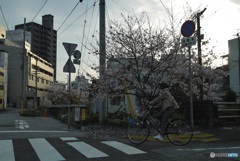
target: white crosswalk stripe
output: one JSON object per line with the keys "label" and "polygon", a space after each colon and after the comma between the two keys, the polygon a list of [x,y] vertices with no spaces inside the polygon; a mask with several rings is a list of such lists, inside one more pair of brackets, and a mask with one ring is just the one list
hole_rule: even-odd
{"label": "white crosswalk stripe", "polygon": [[104,157],[108,157],[108,155],[95,148],[94,147],[83,142],[71,142],[67,144],[71,145],[73,147],[88,158],[95,158]]}
{"label": "white crosswalk stripe", "polygon": [[13,140],[0,140],[0,160],[3,161],[15,161],[14,154],[13,146],[12,141]]}
{"label": "white crosswalk stripe", "polygon": [[[25,139],[26,144],[27,144],[33,149],[33,153],[35,150],[34,156],[38,158],[39,158],[40,161],[65,161],[70,157],[65,155],[67,154],[63,151],[59,151],[59,147],[55,147],[60,145],[60,150],[63,145],[66,148],[73,151],[74,149],[78,151],[76,151],[72,152],[74,153],[79,152],[79,154],[84,156],[87,158],[99,158],[110,157],[111,152],[107,151],[103,149],[98,149],[102,145],[103,146],[111,148],[119,151],[124,153],[128,155],[142,154],[147,153],[143,151],[126,144],[116,141],[100,141],[98,147],[98,148],[94,147],[99,143],[94,142],[93,145],[89,145],[92,143],[87,143],[75,137],[61,137],[60,140],[55,138],[54,139],[36,138],[29,139]],[[20,160],[16,158],[15,157],[18,149],[15,149],[17,151],[14,151],[14,144],[14,140],[0,140],[0,160],[3,161],[11,161]],[[25,150],[21,149],[21,153]],[[71,145],[72,149],[69,149],[70,147]],[[29,152],[29,150],[26,151]],[[31,160],[30,157],[29,160]],[[15,144],[16,146],[16,141]]]}
{"label": "white crosswalk stripe", "polygon": [[38,156],[41,161],[55,161],[64,160],[66,159],[62,157],[61,154],[59,154],[57,150],[52,147],[51,144],[50,144],[43,138],[37,138],[35,139],[29,139],[29,140],[31,144]]}
{"label": "white crosswalk stripe", "polygon": [[115,141],[103,141],[101,142],[112,147],[125,153],[130,155],[133,154],[138,154],[147,153],[143,151],[128,145]]}

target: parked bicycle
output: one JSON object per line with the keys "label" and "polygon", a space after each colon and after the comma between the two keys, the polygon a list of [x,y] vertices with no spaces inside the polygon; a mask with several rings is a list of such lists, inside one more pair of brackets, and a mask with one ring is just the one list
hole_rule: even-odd
{"label": "parked bicycle", "polygon": [[[155,118],[150,114],[150,110],[153,109],[148,105],[144,105],[143,107],[138,110],[138,116],[134,118],[130,118],[130,123],[127,130],[127,137],[131,143],[136,144],[140,144],[145,142],[148,138],[151,132],[151,129],[153,129],[160,133],[160,126],[157,122]],[[186,120],[182,118],[177,118],[173,119],[171,118],[168,122],[165,132],[165,134],[170,142],[176,145],[180,146],[188,144],[191,140],[193,136],[193,130],[189,122]]]}

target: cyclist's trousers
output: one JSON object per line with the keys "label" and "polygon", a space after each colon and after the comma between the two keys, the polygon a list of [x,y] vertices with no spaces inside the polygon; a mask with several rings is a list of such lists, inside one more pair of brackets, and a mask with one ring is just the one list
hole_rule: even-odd
{"label": "cyclist's trousers", "polygon": [[165,133],[166,128],[167,124],[167,120],[173,115],[175,111],[173,106],[172,106],[170,107],[169,107],[164,111],[159,112],[156,117],[158,118],[161,124],[161,128],[160,126],[161,132],[162,137]]}

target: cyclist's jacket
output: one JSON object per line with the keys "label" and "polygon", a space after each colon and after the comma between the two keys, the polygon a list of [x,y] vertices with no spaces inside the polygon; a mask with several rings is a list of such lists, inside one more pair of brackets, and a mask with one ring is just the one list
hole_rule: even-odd
{"label": "cyclist's jacket", "polygon": [[169,107],[173,107],[174,105],[172,100],[173,98],[168,89],[164,89],[161,95],[160,95],[153,100],[148,103],[151,105],[155,105],[157,108],[162,107],[163,112],[164,111]]}

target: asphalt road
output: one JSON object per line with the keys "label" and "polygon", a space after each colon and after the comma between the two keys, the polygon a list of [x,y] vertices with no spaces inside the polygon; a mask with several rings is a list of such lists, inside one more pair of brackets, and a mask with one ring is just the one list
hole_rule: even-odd
{"label": "asphalt road", "polygon": [[90,138],[85,132],[71,127],[69,130],[67,125],[56,119],[47,117],[21,117],[16,109],[12,109],[0,114],[0,161],[57,161],[61,160],[74,161],[84,161],[88,160],[107,161],[178,161],[188,161],[223,160],[240,160],[240,127],[226,128],[218,128],[196,132],[192,141],[188,144],[184,146],[176,146],[166,141],[165,142],[161,142],[154,140],[150,140],[140,145],[133,145],[124,137],[112,139],[108,138]]}

